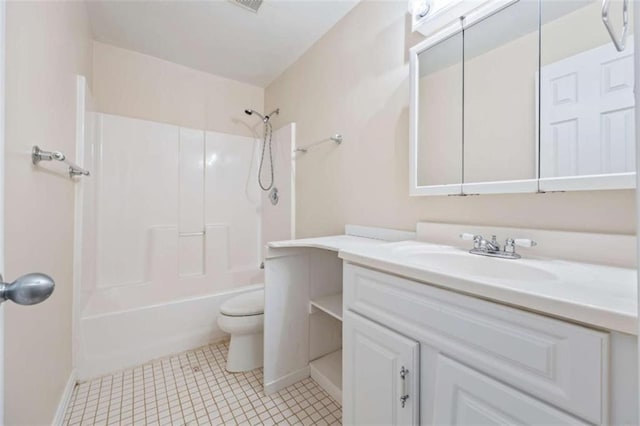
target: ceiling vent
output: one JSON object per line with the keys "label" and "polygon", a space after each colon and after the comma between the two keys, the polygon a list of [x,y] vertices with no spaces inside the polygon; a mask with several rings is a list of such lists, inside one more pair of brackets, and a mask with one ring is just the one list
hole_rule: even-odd
{"label": "ceiling vent", "polygon": [[253,12],[257,14],[258,10],[263,2],[263,0],[229,0],[233,3]]}

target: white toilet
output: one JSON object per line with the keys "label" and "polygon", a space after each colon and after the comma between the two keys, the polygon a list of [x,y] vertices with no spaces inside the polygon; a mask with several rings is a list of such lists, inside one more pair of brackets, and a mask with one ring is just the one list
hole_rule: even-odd
{"label": "white toilet", "polygon": [[231,335],[226,368],[228,372],[239,372],[250,371],[263,365],[263,334],[264,312],[264,290],[260,289],[234,297],[223,303],[220,309],[221,313],[217,320],[221,330]]}

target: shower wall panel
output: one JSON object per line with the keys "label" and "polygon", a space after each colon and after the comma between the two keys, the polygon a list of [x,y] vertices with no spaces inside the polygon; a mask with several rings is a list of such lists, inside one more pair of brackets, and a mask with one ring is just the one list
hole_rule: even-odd
{"label": "shower wall panel", "polygon": [[261,196],[256,184],[257,168],[257,144],[255,139],[193,129],[99,113],[96,173],[92,177],[97,183],[97,234],[96,279],[98,289],[105,289],[122,286],[146,285],[160,287],[175,285],[188,285],[215,291],[262,281],[258,267],[261,259]]}
{"label": "shower wall panel", "polygon": [[204,232],[205,228],[204,217],[204,131],[181,128],[179,145],[180,149],[179,159],[180,163],[179,218],[179,277],[200,276],[204,275]]}
{"label": "shower wall panel", "polygon": [[216,227],[211,231],[224,238],[226,228],[228,269],[234,274],[244,274],[259,267],[261,260],[261,241],[260,237],[261,219],[261,196],[257,181],[257,167],[259,151],[257,143],[252,139],[244,137],[211,132],[206,132],[205,208],[207,225]]}
{"label": "shower wall panel", "polygon": [[102,114],[100,174],[97,178],[99,187],[98,220],[98,287],[105,287],[140,283],[145,281],[148,250],[147,244],[150,229],[159,226],[175,226],[178,219],[178,198],[179,152],[178,147],[179,129],[174,126]]}

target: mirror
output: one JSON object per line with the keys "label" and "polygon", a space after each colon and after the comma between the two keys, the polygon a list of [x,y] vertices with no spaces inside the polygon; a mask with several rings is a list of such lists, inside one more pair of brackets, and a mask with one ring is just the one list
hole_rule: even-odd
{"label": "mirror", "polygon": [[530,180],[528,191],[537,191],[537,88],[536,84],[539,56],[539,2],[530,0],[521,0],[481,20],[465,26],[464,33],[464,183],[473,183]]}
{"label": "mirror", "polygon": [[635,168],[633,0],[495,0],[486,0],[452,23],[411,49],[411,175],[410,194],[415,195],[451,195],[635,188]]}
{"label": "mirror", "polygon": [[[462,102],[463,40],[461,31],[418,53],[417,106],[417,183],[418,187],[458,184],[462,184]],[[460,192],[459,188],[453,192]]]}
{"label": "mirror", "polygon": [[[540,164],[541,186],[543,190],[565,189],[567,178],[582,176],[605,176],[626,175],[632,188],[635,171],[635,141],[633,81],[634,77],[633,56],[634,51],[632,13],[633,1],[629,2],[629,24],[624,51],[620,52],[616,49],[602,21],[602,2],[590,0],[559,0],[542,3],[540,94]],[[611,0],[609,8],[610,20],[618,35],[622,32],[623,0]],[[590,179],[591,184],[578,189],[605,189],[609,186],[601,178],[596,181]],[[611,186],[624,186],[620,179]]]}

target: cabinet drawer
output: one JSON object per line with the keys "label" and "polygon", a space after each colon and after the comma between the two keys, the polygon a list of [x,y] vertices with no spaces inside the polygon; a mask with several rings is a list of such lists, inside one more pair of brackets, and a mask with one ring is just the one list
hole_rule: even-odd
{"label": "cabinet drawer", "polygon": [[607,422],[607,408],[606,385],[608,381],[608,335],[591,329],[420,283],[345,263],[344,272],[344,309],[350,309],[415,339],[436,349],[441,353],[463,361],[469,365],[531,395],[560,407],[591,422],[599,424]]}

